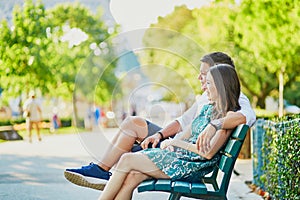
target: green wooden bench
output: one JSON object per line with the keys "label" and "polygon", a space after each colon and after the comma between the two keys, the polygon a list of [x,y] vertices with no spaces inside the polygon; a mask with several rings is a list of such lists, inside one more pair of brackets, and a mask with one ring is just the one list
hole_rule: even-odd
{"label": "green wooden bench", "polygon": [[[154,179],[143,181],[138,187],[138,192],[155,191],[167,192],[170,193],[169,200],[178,200],[182,196],[200,199],[227,199],[226,196],[232,172],[237,158],[240,151],[246,135],[249,128],[247,125],[239,125],[232,133],[232,134],[226,145],[222,151],[222,156],[218,164],[214,167],[213,172],[208,175],[204,177],[200,183],[194,183],[182,181],[174,181],[166,179]],[[208,188],[209,184],[213,187]]]}

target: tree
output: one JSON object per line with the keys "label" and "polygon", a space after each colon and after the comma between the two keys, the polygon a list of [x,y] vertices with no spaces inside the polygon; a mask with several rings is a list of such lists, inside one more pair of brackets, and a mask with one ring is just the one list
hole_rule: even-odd
{"label": "tree", "polygon": [[261,1],[243,0],[237,13],[232,16],[233,24],[234,28],[233,33],[233,37],[235,44],[235,52],[239,58],[239,64],[242,65],[241,72],[244,78],[244,83],[248,85],[247,90],[251,95],[257,97],[257,105],[263,108],[265,107],[264,101],[266,96],[276,93],[280,98],[280,107],[283,108],[283,86],[290,87],[299,77],[300,67],[299,69],[300,61],[299,57],[300,51],[300,26],[298,22],[300,19],[300,8],[298,2],[291,0],[273,1],[269,0],[265,1]]}
{"label": "tree", "polygon": [[[108,38],[113,36],[116,32],[111,32],[109,29],[101,19],[102,12],[100,10],[96,16],[92,15],[88,9],[77,3],[78,4],[61,4],[49,11],[49,19],[53,24],[49,28],[52,40],[56,41],[49,50],[52,59],[51,67],[55,72],[57,78],[61,83],[59,84],[67,83],[70,92],[75,89],[75,83],[77,86],[77,92],[79,92],[90,101],[95,100],[99,103],[106,103],[110,101],[109,96],[103,96],[108,92],[103,90],[110,90],[115,83],[116,79],[112,70],[108,73],[104,73],[107,87],[102,87],[103,91],[100,96],[93,96],[87,95],[87,92],[92,92],[95,88],[96,84],[95,82],[94,87],[90,84],[87,91],[87,85],[82,83],[77,85],[75,81],[76,76],[85,75],[87,82],[84,83],[91,83],[91,80],[98,80],[100,74],[112,60],[113,54],[113,47],[111,43],[107,42]],[[60,39],[73,31],[82,35],[78,37],[87,37],[79,44],[72,44],[72,38],[66,38],[66,42]],[[110,65],[113,70],[116,65]]]}
{"label": "tree", "polygon": [[[114,53],[113,44],[107,39],[117,33],[116,29],[110,30],[101,19],[102,12],[99,10],[98,15],[95,16],[91,14],[89,10],[79,4],[62,4],[49,11],[49,18],[53,25],[49,29],[50,34],[53,41],[56,41],[48,51],[52,58],[51,69],[56,73],[57,83],[56,88],[64,87],[68,89],[68,94],[74,93],[68,97],[73,97],[73,105],[75,117],[78,120],[76,103],[78,98],[84,99],[85,101],[92,102],[97,104],[106,105],[110,103],[112,96],[110,92],[115,85],[117,80],[114,74],[114,70],[116,66],[113,61]],[[86,38],[77,44],[76,41],[72,41],[73,37],[64,37],[68,34],[72,33],[72,31],[79,35],[79,39]]]}
{"label": "tree", "polygon": [[190,10],[189,10],[184,6],[176,7],[173,13],[164,17],[158,17],[158,24],[152,24],[150,28],[146,32],[143,41],[146,48],[142,51],[138,52],[138,56],[142,66],[148,66],[143,68],[144,73],[153,81],[158,83],[167,88],[170,93],[166,93],[165,99],[177,102],[185,102],[190,101],[191,95],[194,95],[194,91],[200,92],[199,83],[197,78],[199,67],[199,55],[202,55],[204,51],[193,39],[183,33],[186,27],[187,22],[194,20]]}
{"label": "tree", "polygon": [[[228,0],[220,0],[212,3],[208,6],[194,9],[190,11],[179,11],[185,7],[175,9],[173,13],[159,20],[153,27],[166,27],[171,28],[179,34],[190,37],[205,51],[195,52],[190,48],[188,43],[180,43],[180,40],[172,35],[152,34],[146,34],[145,41],[161,43],[161,46],[169,48],[180,44],[178,47],[184,52],[189,52],[195,56],[187,56],[199,59],[205,52],[222,51],[227,53],[234,59],[239,76],[242,83],[242,90],[253,102],[254,107],[258,106],[265,109],[265,98],[268,96],[281,96],[281,108],[283,95],[292,102],[296,102],[300,95],[299,84],[299,74],[300,70],[299,65],[300,42],[299,25],[299,5],[294,0],[274,1],[257,1],[245,0],[238,3]],[[161,52],[157,51],[151,51],[142,59],[159,63],[167,63],[176,69],[181,69],[185,65],[180,65],[180,61],[171,56],[163,55]],[[186,74],[191,73],[189,68],[184,69]],[[194,89],[198,87],[198,82],[192,85]],[[192,76],[185,76],[189,81],[192,80]],[[184,23],[175,24],[183,19]],[[283,91],[283,85],[289,89]],[[179,13],[189,13],[181,16]],[[168,24],[169,20],[173,23]],[[155,77],[156,73],[151,77]]]}
{"label": "tree", "polygon": [[[1,33],[0,40],[1,88],[4,88],[5,97],[14,97],[19,96],[22,92],[26,92],[30,89],[39,89],[43,94],[53,97],[61,96],[69,100],[75,97],[75,102],[78,95],[84,100],[104,104],[109,104],[112,97],[109,92],[115,85],[117,80],[114,74],[115,63],[113,62],[114,54],[113,44],[107,39],[117,33],[116,27],[107,27],[102,19],[100,9],[97,15],[93,15],[88,9],[79,4],[63,4],[46,11],[40,2],[34,3],[30,0],[26,0],[22,8],[15,6],[13,16],[13,26],[9,27],[6,21],[2,22],[0,28]],[[90,83],[91,78],[99,81],[99,76],[109,64],[109,69],[102,76],[101,81],[95,83],[90,90],[85,90],[79,85],[76,86],[76,76],[84,71],[88,72],[86,78],[86,83]],[[95,92],[98,84],[102,85],[99,94]],[[93,59],[95,62],[88,62]]]}
{"label": "tree", "polygon": [[52,79],[51,74],[48,73],[48,69],[46,66],[44,57],[49,40],[47,40],[45,30],[47,26],[45,10],[42,4],[34,4],[29,0],[24,3],[24,8],[22,9],[18,6],[15,7],[13,13],[13,25],[10,29],[6,21],[2,21],[1,32],[1,65],[1,85],[5,90],[3,92],[9,96],[17,96],[24,92],[28,92],[30,88],[38,88],[45,89],[45,84],[47,81]]}

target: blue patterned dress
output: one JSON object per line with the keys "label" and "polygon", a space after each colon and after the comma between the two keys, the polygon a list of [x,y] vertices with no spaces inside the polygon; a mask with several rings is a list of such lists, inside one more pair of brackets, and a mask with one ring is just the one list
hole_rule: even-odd
{"label": "blue patterned dress", "polygon": [[[176,146],[174,152],[165,149],[153,148],[146,149],[140,152],[150,157],[149,158],[153,163],[173,180],[185,180],[193,182],[197,182],[201,181],[201,178],[212,171],[213,167],[220,158],[220,154],[218,153],[211,159],[209,160],[197,154],[187,150],[177,147]],[[194,120],[191,127],[192,133],[190,138],[186,139],[187,142],[195,144],[197,139],[199,135],[205,128],[211,120],[211,115],[213,106],[209,104],[208,105],[204,105],[198,116]]]}

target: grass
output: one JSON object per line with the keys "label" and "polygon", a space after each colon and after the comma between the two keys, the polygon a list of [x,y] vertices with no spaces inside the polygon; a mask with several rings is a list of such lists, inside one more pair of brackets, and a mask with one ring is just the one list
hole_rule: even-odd
{"label": "grass", "polygon": [[[53,132],[52,131],[51,133],[49,128],[46,128],[40,129],[40,133],[43,135],[61,134],[72,134],[80,132],[87,131],[83,128],[71,127],[63,127],[59,128]],[[24,130],[19,130],[18,133],[22,136],[26,136],[28,134],[26,129],[22,129]],[[35,134],[36,133],[36,129],[33,129],[32,132],[32,134]]]}

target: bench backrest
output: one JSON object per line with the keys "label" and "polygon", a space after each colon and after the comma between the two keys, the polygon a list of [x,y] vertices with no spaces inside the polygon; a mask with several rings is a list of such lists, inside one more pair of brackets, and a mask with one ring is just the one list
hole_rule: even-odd
{"label": "bench backrest", "polygon": [[221,158],[217,166],[214,170],[211,177],[209,179],[217,180],[217,176],[220,169],[223,173],[223,177],[221,183],[217,185],[214,185],[215,189],[216,190],[220,189],[220,192],[226,194],[227,192],[229,183],[234,166],[246,136],[249,128],[248,126],[243,124],[236,127],[228,141],[224,149],[223,149]]}

